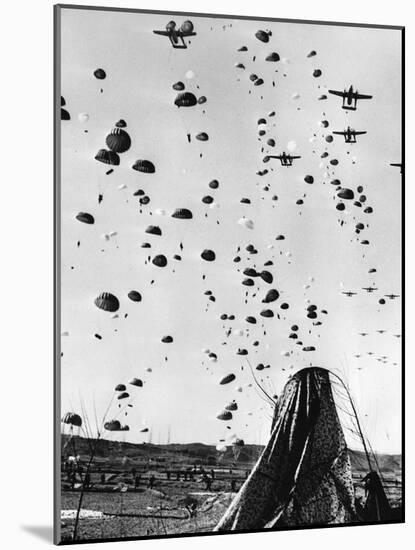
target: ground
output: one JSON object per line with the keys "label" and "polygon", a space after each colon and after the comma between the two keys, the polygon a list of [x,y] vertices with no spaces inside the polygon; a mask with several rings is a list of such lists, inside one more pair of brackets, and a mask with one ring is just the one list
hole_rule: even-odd
{"label": "ground", "polygon": [[[195,444],[187,446],[140,446],[125,444],[117,445],[101,440],[99,454],[92,463],[91,488],[83,494],[82,513],[95,512],[101,517],[81,517],[78,527],[78,539],[83,540],[151,536],[170,534],[211,532],[222,516],[235,495],[245,480],[256,460],[259,448],[247,445],[236,461],[230,450],[221,460],[213,460],[213,451],[210,446]],[[390,503],[395,507],[401,506],[401,465],[399,456],[381,455],[377,459],[382,472],[383,482]],[[76,480],[78,484],[73,491],[66,472],[62,472],[62,511],[75,511],[78,505],[80,494],[80,476]],[[365,496],[361,481],[368,470],[362,453],[350,451],[357,496]],[[74,513],[68,518],[66,513],[62,520],[62,542],[72,540]],[[84,442],[77,440],[73,449],[81,455],[80,461],[84,468],[87,462],[87,454],[83,455]],[[215,474],[210,492],[201,473],[202,467],[208,475]],[[136,472],[141,476],[138,488],[134,488],[134,476]],[[150,475],[155,476],[154,489],[148,488]],[[196,472],[191,480],[189,472],[196,467]],[[187,471],[187,481],[183,478]],[[180,479],[176,478],[181,471]]]}

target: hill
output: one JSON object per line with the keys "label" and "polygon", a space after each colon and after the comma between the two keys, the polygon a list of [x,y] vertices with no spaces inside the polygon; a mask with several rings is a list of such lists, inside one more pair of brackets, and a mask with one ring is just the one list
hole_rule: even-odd
{"label": "hill", "polygon": [[[175,443],[163,445],[146,443],[138,444],[102,439],[98,442],[95,455],[97,463],[104,463],[114,466],[127,462],[139,465],[150,464],[154,467],[161,467],[173,469],[196,463],[211,466],[221,465],[222,467],[235,466],[235,460],[232,448],[228,447],[226,453],[218,453],[214,445],[208,445],[198,442],[183,444]],[[89,457],[89,443],[85,438],[74,436],[71,441],[68,436],[62,436],[63,455],[78,454],[83,458]],[[400,475],[402,467],[401,455],[392,455],[378,453],[376,457],[380,469],[383,474],[393,473]],[[237,461],[237,465],[243,468],[251,467],[256,461],[263,449],[261,445],[246,444],[242,449]],[[367,462],[364,452],[355,450],[349,450],[353,472],[360,473],[368,470]]]}

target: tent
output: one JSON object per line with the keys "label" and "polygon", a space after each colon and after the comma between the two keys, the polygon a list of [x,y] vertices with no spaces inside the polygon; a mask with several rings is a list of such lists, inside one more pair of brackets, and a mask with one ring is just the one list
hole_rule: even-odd
{"label": "tent", "polygon": [[247,530],[293,526],[323,525],[348,523],[356,519],[351,467],[344,435],[335,406],[329,373],[326,369],[313,367],[300,370],[289,379],[276,405],[269,441],[250,475],[216,527],[214,531]]}

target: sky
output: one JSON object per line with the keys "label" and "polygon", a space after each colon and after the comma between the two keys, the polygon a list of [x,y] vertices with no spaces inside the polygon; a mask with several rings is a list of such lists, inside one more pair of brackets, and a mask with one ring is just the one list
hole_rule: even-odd
{"label": "sky", "polygon": [[[196,33],[185,49],[172,49],[168,38],[152,34],[173,19],[180,25],[184,16],[64,9],[61,18],[61,91],[72,119],[61,123],[61,412],[86,410],[86,417],[101,419],[111,401],[108,419],[117,418],[131,430],[104,436],[134,442],[216,442],[236,435],[251,443],[266,443],[272,411],[255,384],[249,363],[259,383],[272,395],[279,394],[291,374],[309,365],[327,368],[342,376],[350,388],[371,446],[379,452],[401,453],[401,347],[401,298],[378,304],[384,294],[401,294],[401,175],[390,163],[401,160],[401,37],[399,31],[349,27],[201,17],[191,17]],[[94,158],[118,119],[125,119],[132,144],[112,173]],[[359,102],[355,113],[341,109],[341,99],[327,93],[328,89],[342,90],[351,85],[374,98]],[[176,108],[174,82],[184,82],[185,90],[207,98],[206,104]],[[345,199],[345,211],[336,210],[338,188],[330,183],[333,179],[367,199],[360,208]],[[102,292],[112,292],[121,302],[116,315],[97,308],[93,300]],[[242,285],[246,267],[272,272],[272,285],[256,277],[253,288]],[[348,126],[368,132],[347,145],[341,135],[328,142],[325,137]],[[264,163],[264,156],[287,151],[300,156],[290,168],[281,167],[277,159]],[[137,159],[152,160],[157,171],[146,175],[131,169]],[[218,421],[217,416],[232,399],[239,404],[231,422]],[[131,398],[121,403],[114,396],[114,386],[125,383]],[[190,221],[170,217],[175,208],[189,208],[194,215]],[[277,289],[281,297],[271,305],[260,302],[271,287]],[[79,211],[92,214],[96,222],[90,226],[75,219]],[[152,257],[163,253],[169,261],[164,269],[151,264]],[[199,256],[204,249],[214,250],[217,260],[208,263]],[[317,325],[305,315],[309,304],[317,305]],[[261,42],[254,34],[260,29],[271,32],[268,43]],[[150,196],[150,203],[140,207],[137,189]],[[127,295],[132,289],[141,292],[142,302],[132,302]],[[161,227],[161,237],[144,232],[149,224]],[[127,385],[132,376],[144,381],[142,389]],[[352,448],[362,447],[346,428],[346,437]],[[264,61],[269,52],[278,52],[280,62]],[[219,381],[232,372],[236,381],[222,386]],[[265,308],[273,309],[274,318],[264,318],[259,314]],[[104,68],[107,78],[98,81],[93,72]],[[206,143],[194,138],[200,131],[209,134]],[[297,324],[299,345],[289,335]],[[214,198],[211,206],[201,201],[207,194]],[[359,235],[354,231],[357,222],[366,225]],[[161,343],[164,335],[172,335],[173,343]],[[271,367],[261,371],[254,369],[260,362]],[[246,316],[255,316],[257,324],[246,323]],[[265,81],[255,87],[252,74]],[[220,183],[217,189],[208,188],[214,178]],[[236,354],[240,347],[248,350],[246,357]],[[252,223],[252,229],[239,221],[244,217]],[[217,354],[217,361],[210,361],[207,351]],[[223,314],[236,316],[232,321],[220,319]],[[313,175],[314,183],[306,184],[305,175]],[[363,288],[370,286],[378,289],[369,295]],[[341,293],[350,290],[358,293],[351,298]],[[270,137],[277,142],[274,148],[266,143]],[[258,254],[245,251],[251,243]],[[321,77],[313,77],[313,70],[321,69]],[[214,303],[204,292],[212,291]],[[368,205],[374,213],[363,212]]]}

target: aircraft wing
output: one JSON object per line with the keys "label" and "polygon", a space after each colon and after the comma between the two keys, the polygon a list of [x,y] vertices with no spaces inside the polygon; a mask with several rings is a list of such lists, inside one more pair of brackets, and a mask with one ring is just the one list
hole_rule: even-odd
{"label": "aircraft wing", "polygon": [[169,36],[169,33],[166,31],[153,30],[153,33],[158,35],[165,36]]}
{"label": "aircraft wing", "polygon": [[180,36],[185,37],[196,36],[196,33],[194,32],[186,32],[180,31]]}
{"label": "aircraft wing", "polygon": [[345,97],[347,94],[344,92],[339,91],[335,90],[328,90],[330,94],[336,95],[341,97]]}
{"label": "aircraft wing", "polygon": [[291,155],[286,158],[297,159],[301,158],[301,156],[291,156]]}
{"label": "aircraft wing", "polygon": [[353,134],[356,135],[362,135],[368,133],[365,131],[353,131]]}
{"label": "aircraft wing", "polygon": [[374,96],[362,94],[356,93],[354,93],[352,94],[354,99],[370,99]]}
{"label": "aircraft wing", "polygon": [[343,135],[344,137],[347,133],[343,131],[332,131],[332,134],[339,135]]}

